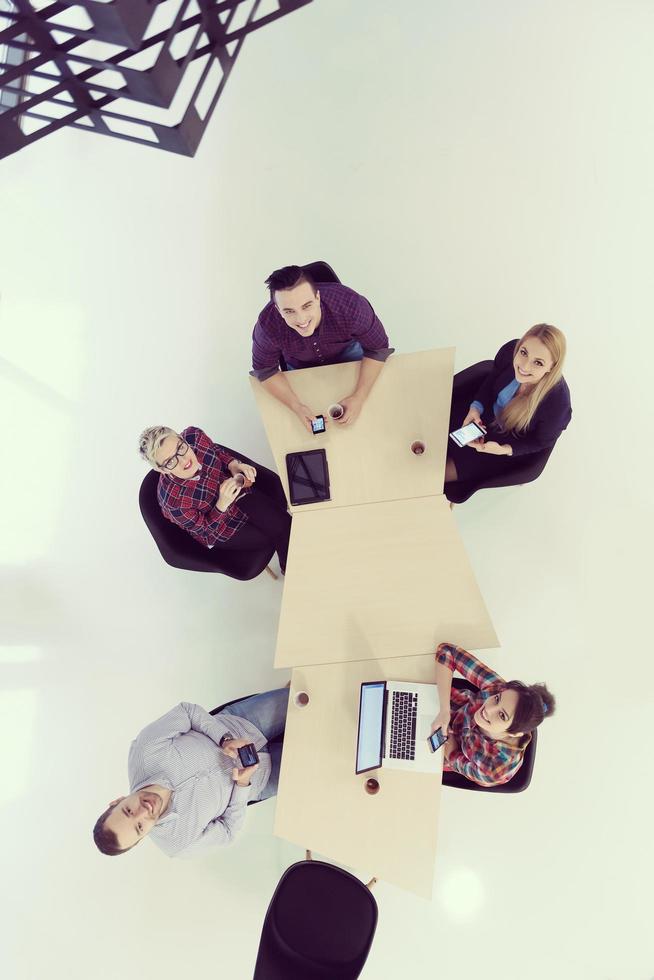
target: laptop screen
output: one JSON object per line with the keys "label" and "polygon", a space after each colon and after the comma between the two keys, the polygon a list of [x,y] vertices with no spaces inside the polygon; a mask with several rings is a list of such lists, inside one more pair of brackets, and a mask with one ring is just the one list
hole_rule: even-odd
{"label": "laptop screen", "polygon": [[382,742],[386,686],[385,682],[373,682],[361,684],[356,764],[356,774],[372,769],[379,768],[382,762]]}

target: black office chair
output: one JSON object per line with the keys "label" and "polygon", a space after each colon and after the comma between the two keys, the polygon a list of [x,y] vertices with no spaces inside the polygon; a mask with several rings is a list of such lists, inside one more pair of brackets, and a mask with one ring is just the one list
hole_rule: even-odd
{"label": "black office chair", "polygon": [[[461,789],[491,793],[500,793],[509,794],[522,792],[527,789],[530,783],[534,766],[537,740],[537,729],[531,733],[531,740],[525,751],[522,765],[515,775],[507,783],[495,786],[484,787],[477,784],[458,773],[443,771],[442,785]],[[463,678],[453,677],[453,686],[460,689],[477,690],[475,685]]]}
{"label": "black office chair", "polygon": [[376,930],[378,914],[377,904],[368,887],[348,872],[323,862],[310,860],[294,864],[285,871],[272,897],[264,922],[253,980],[354,980],[359,977],[367,959]]}
{"label": "black office chair", "polygon": [[341,283],[336,274],[329,264],[323,261],[317,261],[312,263],[304,264],[301,268],[310,274],[316,283]]}
{"label": "black office chair", "polygon": [[[231,705],[245,699],[244,697],[233,699],[215,708],[209,712],[212,715],[216,715],[227,708]],[[249,800],[246,805],[249,806],[263,801],[256,799],[254,800]],[[283,736],[279,736],[279,737],[271,740],[271,742],[275,742],[282,741]]]}
{"label": "black office chair", "polygon": [[[219,546],[209,549],[198,542],[185,530],[169,521],[162,513],[157,498],[158,471],[150,470],[142,482],[139,494],[139,504],[142,516],[165,562],[173,567],[191,571],[219,573],[235,579],[245,581],[255,578],[265,569],[275,580],[278,576],[267,566],[274,553],[274,548],[259,550],[223,550]],[[244,462],[257,465],[245,457],[227,450]]]}
{"label": "black office chair", "polygon": [[[507,461],[504,472],[485,479],[481,475],[473,480],[462,480],[446,483],[444,489],[445,495],[451,503],[463,503],[479,490],[489,488],[512,486],[533,482],[543,471],[551,454],[553,446],[538,452],[531,453]],[[450,431],[459,427],[469,405],[483,381],[492,368],[493,361],[489,360],[477,363],[454,375],[452,396],[453,414],[450,419]]]}

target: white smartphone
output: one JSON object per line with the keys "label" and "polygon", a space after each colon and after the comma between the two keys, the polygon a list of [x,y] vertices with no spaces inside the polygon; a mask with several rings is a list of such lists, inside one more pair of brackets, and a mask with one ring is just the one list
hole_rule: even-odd
{"label": "white smartphone", "polygon": [[480,437],[485,437],[486,433],[484,429],[474,421],[450,433],[450,437],[460,448]]}

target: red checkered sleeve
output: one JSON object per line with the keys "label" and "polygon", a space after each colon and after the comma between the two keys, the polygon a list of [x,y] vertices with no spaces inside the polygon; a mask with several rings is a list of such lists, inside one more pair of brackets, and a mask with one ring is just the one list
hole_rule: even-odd
{"label": "red checkered sleeve", "polygon": [[192,426],[184,429],[181,435],[195,450],[199,460],[203,454],[209,451],[212,451],[226,468],[236,457],[222,446],[212,441],[202,430],[197,427]]}
{"label": "red checkered sleeve", "polygon": [[466,679],[477,687],[482,689],[494,684],[503,683],[503,679],[473,655],[464,649],[448,643],[440,643],[435,654],[436,660],[443,664],[452,672],[457,671]]}

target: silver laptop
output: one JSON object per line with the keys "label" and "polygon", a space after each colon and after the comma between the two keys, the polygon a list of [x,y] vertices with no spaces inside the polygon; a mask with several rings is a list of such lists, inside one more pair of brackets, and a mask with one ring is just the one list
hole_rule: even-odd
{"label": "silver laptop", "polygon": [[441,752],[432,753],[427,741],[433,721],[439,711],[439,699],[436,685],[405,682],[390,682],[380,681],[362,683],[360,693],[356,762],[356,774],[383,767],[419,772],[440,772],[442,767]]}

